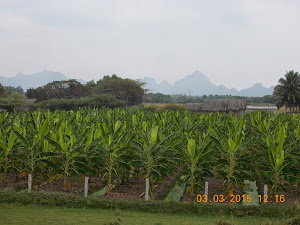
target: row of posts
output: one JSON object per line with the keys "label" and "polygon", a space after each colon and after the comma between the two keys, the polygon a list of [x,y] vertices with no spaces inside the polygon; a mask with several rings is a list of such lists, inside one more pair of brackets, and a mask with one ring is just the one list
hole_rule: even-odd
{"label": "row of posts", "polygon": [[[88,193],[88,185],[89,177],[85,177],[84,190],[84,197],[87,197]],[[30,174],[28,174],[28,193],[31,193],[32,187],[32,175]],[[149,199],[149,179],[146,179],[146,185],[145,200],[148,201]],[[204,195],[208,196],[208,183],[209,182],[205,181],[205,188]],[[266,196],[268,193],[268,186],[266,185],[264,185],[264,195]],[[264,203],[266,203],[265,201]]]}
{"label": "row of posts", "polygon": [[[84,190],[84,197],[87,197],[88,193],[88,185],[89,177],[85,177]],[[32,187],[32,175],[30,174],[28,174],[28,193],[31,193]]]}

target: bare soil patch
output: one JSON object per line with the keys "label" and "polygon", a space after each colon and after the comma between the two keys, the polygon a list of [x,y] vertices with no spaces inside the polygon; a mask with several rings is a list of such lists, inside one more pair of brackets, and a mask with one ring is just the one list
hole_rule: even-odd
{"label": "bare soil patch", "polygon": [[[109,199],[120,199],[143,200],[145,197],[145,179],[143,178],[134,178],[130,180],[130,185],[126,184],[122,184],[119,186],[113,189],[111,193],[109,194],[104,195],[103,197]],[[176,182],[179,178],[181,174],[182,169],[179,167],[175,173],[174,172],[172,176],[165,177],[164,176],[163,181],[155,182],[153,184],[152,199],[155,200],[163,200],[167,195],[170,190],[174,187]]]}
{"label": "bare soil patch", "polygon": [[[109,195],[105,194],[102,198],[111,199],[121,199],[144,200],[145,184],[145,178],[131,178],[129,184],[122,184],[114,188]],[[171,189],[175,186],[176,182],[180,177],[182,173],[182,168],[178,168],[177,172],[170,176],[164,177],[164,181],[154,182],[153,186],[152,197],[153,200],[163,200],[167,195]],[[219,201],[213,201],[217,199],[214,195],[222,195],[225,197],[226,190],[222,187],[223,183],[223,179],[218,179],[215,174],[215,178],[207,178],[208,184],[208,202],[219,204],[239,204],[237,203],[222,203]],[[5,186],[1,180],[0,183],[0,189],[19,191],[27,188],[28,179],[26,174],[20,175],[12,174],[8,174],[7,179],[7,183]],[[48,183],[44,181],[43,185],[38,185],[39,181],[39,177],[33,177],[33,185],[32,187],[34,191],[53,192],[63,192],[63,179],[60,178]],[[280,195],[284,195],[284,202],[276,203],[282,205],[290,205],[296,202],[300,205],[300,196],[297,196],[296,186],[291,183],[286,187],[286,191],[281,191],[278,193],[280,201]],[[83,194],[84,185],[79,178],[68,178],[68,193],[73,194]],[[89,195],[100,190],[106,186],[106,183],[102,181],[100,177],[93,177],[89,179]],[[263,196],[263,180],[261,177],[257,177],[258,194]],[[191,202],[189,195],[185,192],[181,198],[181,202]],[[234,195],[242,195],[242,187],[234,187]],[[203,189],[196,192],[193,201],[197,202],[197,194],[204,195],[204,186]],[[275,197],[269,197],[269,204],[275,204]],[[267,192],[270,193],[270,188]]]}
{"label": "bare soil patch", "polygon": [[[8,174],[7,179],[7,183],[5,186],[2,181],[1,183],[0,181],[0,189],[12,190],[19,191],[28,187],[28,176],[27,174],[21,175],[12,174]],[[42,185],[38,184],[41,182],[38,177],[33,177],[33,179],[32,190],[36,191],[53,192],[62,192],[63,190],[63,179],[61,178],[55,180],[50,182],[51,181],[46,181],[42,182]],[[80,178],[69,178],[68,181],[68,188],[67,192],[75,194],[79,194],[83,193],[84,187],[84,183],[80,182]],[[101,181],[101,178],[96,177],[92,177],[94,178],[89,179],[89,193],[92,193],[101,189],[106,185]]]}

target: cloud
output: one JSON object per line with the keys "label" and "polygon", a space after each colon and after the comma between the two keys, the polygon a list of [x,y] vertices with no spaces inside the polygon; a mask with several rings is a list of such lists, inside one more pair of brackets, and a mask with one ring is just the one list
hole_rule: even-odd
{"label": "cloud", "polygon": [[285,70],[293,69],[299,70],[300,53],[296,50],[300,45],[298,24],[300,20],[300,15],[297,11],[300,6],[300,2],[295,0],[275,0],[269,1],[251,0],[227,0],[204,1],[192,0],[187,1],[175,0],[111,0],[107,1],[87,0],[42,1],[32,0],[21,1],[11,0],[2,0],[0,4],[0,61],[5,65],[0,68],[0,74],[13,76],[16,72],[32,73],[46,68],[60,71],[71,77],[97,80],[106,74],[116,73],[122,76],[136,78],[151,76],[160,81],[165,80],[174,81],[198,69],[209,76],[211,80],[217,84],[224,84],[229,87],[244,88],[258,82],[268,86],[277,82],[278,78],[284,74]]}

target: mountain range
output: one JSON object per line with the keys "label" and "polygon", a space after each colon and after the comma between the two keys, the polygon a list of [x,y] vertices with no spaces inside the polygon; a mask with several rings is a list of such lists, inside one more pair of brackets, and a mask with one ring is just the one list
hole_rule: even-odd
{"label": "mountain range", "polygon": [[[194,96],[199,96],[212,94],[213,95],[234,95],[250,97],[261,97],[265,95],[272,95],[274,87],[273,85],[269,88],[264,87],[261,83],[255,83],[252,87],[240,90],[240,91],[234,88],[229,89],[222,85],[216,85],[212,83],[206,75],[205,75],[198,70],[183,78],[178,80],[172,86],[168,81],[164,81],[158,84],[155,79],[150,77],[145,77],[139,80],[146,83],[144,87],[153,93],[174,94],[184,94]],[[25,90],[31,88],[35,88],[43,86],[50,82],[54,81],[58,81],[69,80],[70,78],[61,73],[47,70],[43,70],[43,71],[29,75],[19,73],[14,77],[8,77],[0,76],[0,83],[4,86],[11,86],[15,87],[20,86]],[[77,80],[82,83],[87,83],[82,80]]]}
{"label": "mountain range", "polygon": [[261,97],[267,95],[272,95],[274,89],[274,85],[268,88],[264,87],[261,83],[257,83],[249,88],[243,89],[239,91],[234,88],[227,88],[223,85],[216,85],[211,82],[207,76],[202,73],[198,70],[183,78],[176,81],[173,86],[167,81],[164,81],[158,84],[155,79],[150,77],[145,77],[139,81],[146,83],[145,87],[148,91],[153,93],[172,94],[184,94],[194,96],[199,96],[212,94],[213,95],[217,94],[218,95],[231,95],[235,96],[256,97]]}
{"label": "mountain range", "polygon": [[8,77],[0,76],[0,83],[4,86],[10,86],[15,87],[20,86],[25,90],[29,89],[30,88],[35,88],[40,87],[50,82],[55,81],[59,81],[68,80],[70,79],[61,73],[45,70],[43,70],[43,71],[29,75],[24,75],[26,74],[19,73],[14,77]]}
{"label": "mountain range", "polygon": [[[70,78],[59,72],[50,71],[46,70],[43,70],[43,71],[36,73],[28,75],[22,74],[24,73],[19,73],[14,77],[8,77],[0,76],[0,83],[4,86],[9,86],[16,87],[20,86],[25,90],[26,90],[30,88],[36,88],[41,87],[51,82],[56,81],[60,81],[69,80]],[[84,81],[79,79],[78,81],[82,83],[87,83]]]}

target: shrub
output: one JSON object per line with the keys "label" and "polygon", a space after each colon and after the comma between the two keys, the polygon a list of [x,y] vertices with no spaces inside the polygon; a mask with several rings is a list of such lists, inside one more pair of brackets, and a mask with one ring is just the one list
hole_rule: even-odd
{"label": "shrub", "polygon": [[187,109],[185,105],[177,104],[168,104],[164,106],[164,110],[175,111],[185,111]]}
{"label": "shrub", "polygon": [[58,99],[52,99],[44,101],[41,102],[37,104],[37,107],[39,107],[43,109],[49,109],[53,111],[57,109],[64,110],[75,110],[79,108],[80,107],[98,107],[96,108],[104,107],[113,108],[126,106],[126,102],[121,100],[116,99],[116,97],[112,95],[106,94],[103,94],[99,95],[95,95],[88,97],[77,98],[68,99],[64,98]]}
{"label": "shrub", "polygon": [[[0,191],[0,203],[9,203],[25,205],[36,204],[34,205],[57,206],[62,206],[72,208],[92,208],[113,209],[139,211],[143,212],[158,213],[183,214],[189,214],[223,216],[234,216],[238,217],[253,216],[272,218],[291,218],[300,214],[300,209],[294,205],[290,206],[276,205],[245,206],[239,205],[231,205],[225,204],[221,205],[203,204],[199,203],[197,204],[191,203],[154,201],[122,200],[115,200],[86,198],[63,193],[53,193],[33,192],[29,194],[25,190],[20,192],[8,191]],[[298,222],[298,219],[294,220]]]}
{"label": "shrub", "polygon": [[295,217],[297,218],[294,218],[289,221],[288,221],[287,225],[299,225],[300,223],[300,217]]}
{"label": "shrub", "polygon": [[144,104],[146,105],[139,106],[138,110],[139,109],[152,112],[163,112],[167,110],[170,111],[178,111],[182,112],[186,110],[186,106],[185,105],[175,104]]}

